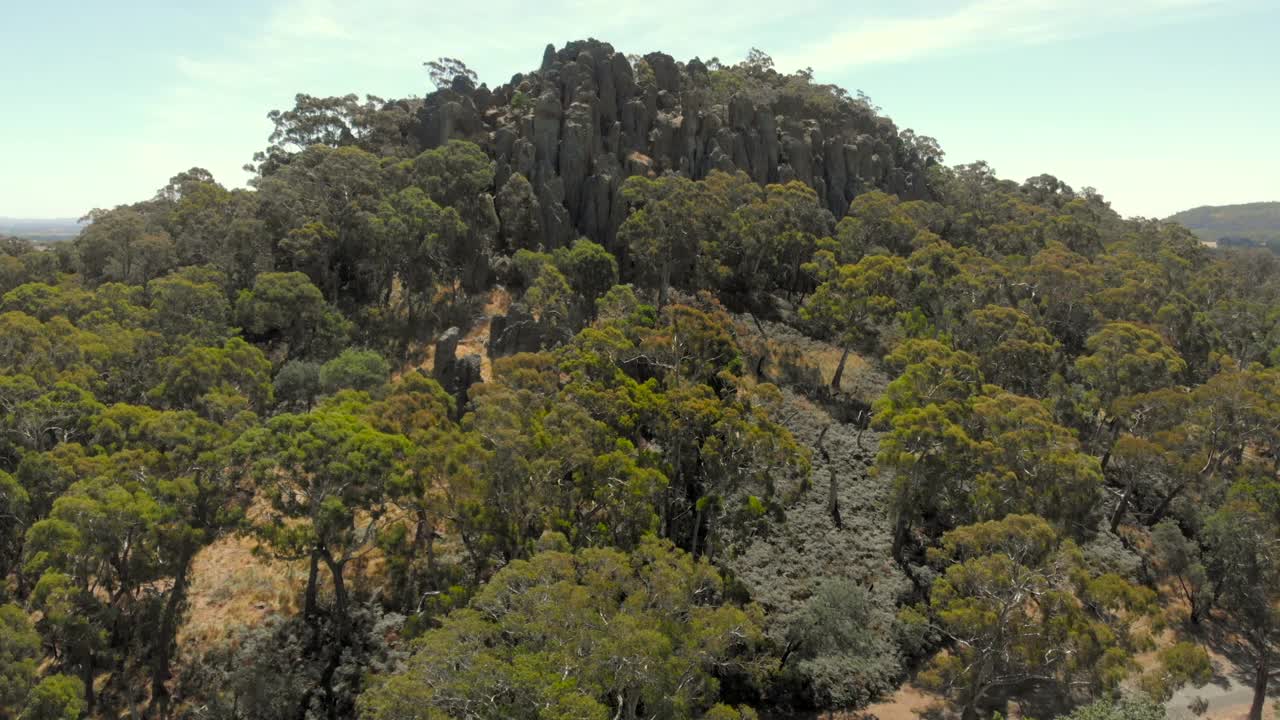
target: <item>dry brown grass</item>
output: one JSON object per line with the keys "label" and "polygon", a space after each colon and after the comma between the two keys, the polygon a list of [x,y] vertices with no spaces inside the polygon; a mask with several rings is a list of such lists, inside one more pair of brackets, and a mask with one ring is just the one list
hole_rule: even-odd
{"label": "dry brown grass", "polygon": [[434,343],[416,343],[411,345],[408,355],[411,358],[421,358],[417,360],[411,360],[398,369],[393,370],[391,377],[392,381],[399,381],[404,374],[415,370],[419,370],[428,375],[432,374],[434,367]]}
{"label": "dry brown grass", "polygon": [[193,561],[190,594],[190,611],[178,638],[180,646],[208,647],[231,636],[238,629],[255,625],[272,614],[297,612],[298,599],[305,585],[307,571],[306,562],[270,561],[254,554],[255,540],[237,535],[218,540],[202,550]]}
{"label": "dry brown grass", "polygon": [[[806,356],[810,363],[816,365],[824,382],[829,383],[834,376],[839,363],[842,351],[833,347],[806,351]],[[839,390],[852,393],[858,390],[856,379],[870,367],[866,359],[860,355],[851,353],[846,362],[845,372]]]}
{"label": "dry brown grass", "polygon": [[458,344],[458,355],[476,354],[481,358],[481,380],[488,383],[492,378],[492,362],[488,354],[488,347],[490,336],[491,319],[498,315],[505,315],[508,311],[512,300],[510,294],[500,285],[491,290],[483,311],[483,319],[475,325]]}
{"label": "dry brown grass", "polygon": [[[241,629],[256,626],[269,616],[299,613],[307,579],[308,565],[307,560],[287,561],[274,559],[254,552],[259,543],[256,539],[237,535],[221,538],[196,554],[191,568],[190,605],[186,621],[178,634],[178,646],[190,649],[208,648],[231,638]],[[386,582],[388,570],[383,552],[371,547],[348,563],[345,576],[350,588],[376,589]],[[333,591],[328,572],[322,566],[317,587],[322,596]],[[265,502],[258,498],[249,509],[249,518],[260,518],[268,511]],[[405,521],[403,510],[393,506],[390,517],[396,521]]]}
{"label": "dry brown grass", "polygon": [[[737,316],[736,332],[747,362],[753,370],[763,356],[764,362],[760,367],[766,379],[775,384],[811,389],[828,386],[834,376],[843,352],[839,347],[801,334],[793,328],[769,320],[758,324],[747,316]],[[839,390],[846,395],[870,404],[881,394],[889,379],[864,357],[852,352],[847,359]],[[761,333],[760,326],[765,328],[767,335]]]}
{"label": "dry brown grass", "polygon": [[881,720],[918,720],[922,713],[932,707],[939,705],[945,701],[942,696],[923,690],[909,684],[904,684],[893,695],[880,702],[872,704],[861,711],[835,715],[835,720],[852,720],[866,714],[870,714]]}

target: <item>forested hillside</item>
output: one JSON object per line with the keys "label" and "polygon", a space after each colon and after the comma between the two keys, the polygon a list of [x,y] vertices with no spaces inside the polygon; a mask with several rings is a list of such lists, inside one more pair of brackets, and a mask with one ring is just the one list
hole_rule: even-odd
{"label": "forested hillside", "polygon": [[[228,189],[198,167],[177,174],[150,199],[93,213],[79,238],[44,251],[10,238],[0,248],[0,720],[100,718],[455,720],[849,718],[911,684],[938,717],[1163,718],[1172,697],[1204,692],[1197,713],[1272,716],[1280,637],[1280,257],[1257,251],[1212,251],[1178,223],[1120,218],[1094,189],[1075,190],[1047,174],[1016,183],[981,163],[947,167],[934,140],[897,127],[864,96],[776,70],[763,52],[737,63],[623,55],[589,40],[547,50],[539,68],[491,90],[453,58],[427,63],[437,89],[422,100],[298,96],[254,161],[250,188]],[[1215,706],[1210,683],[1249,689],[1246,706]]]}
{"label": "forested hillside", "polygon": [[1221,246],[1248,247],[1264,247],[1280,253],[1280,201],[1224,206],[1203,206],[1175,214],[1168,219],[1185,225],[1203,240],[1216,243]]}

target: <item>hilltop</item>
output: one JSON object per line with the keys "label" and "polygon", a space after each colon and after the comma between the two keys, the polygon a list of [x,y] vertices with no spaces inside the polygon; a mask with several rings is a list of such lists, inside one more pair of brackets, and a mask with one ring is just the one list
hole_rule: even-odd
{"label": "hilltop", "polygon": [[1252,203],[1218,206],[1203,206],[1177,213],[1169,217],[1168,221],[1177,222],[1189,228],[1204,241],[1216,243],[1220,246],[1232,245],[1239,246],[1266,246],[1280,252],[1280,202],[1258,202]]}
{"label": "hilltop", "polygon": [[269,113],[275,126],[247,188],[228,188],[201,167],[182,170],[138,202],[94,211],[76,239],[47,247],[11,238],[0,243],[0,719],[144,718],[148,720],[746,720],[924,713],[933,718],[1160,719],[1191,704],[1205,718],[1269,714],[1280,620],[1280,257],[1211,251],[1179,223],[1119,216],[1101,194],[1046,174],[1010,181],[982,162],[948,167],[933,139],[896,125],[866,98],[777,68],[758,50],[741,62],[628,55],[594,39],[546,49],[536,69],[489,87],[456,58],[427,63],[436,90],[423,98],[296,97],[294,107]]}

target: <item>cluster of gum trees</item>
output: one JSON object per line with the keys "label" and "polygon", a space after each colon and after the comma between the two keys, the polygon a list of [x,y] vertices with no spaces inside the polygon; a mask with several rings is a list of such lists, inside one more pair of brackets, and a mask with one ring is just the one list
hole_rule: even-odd
{"label": "cluster of gum trees", "polygon": [[[1067,704],[1137,689],[1157,701],[1208,672],[1207,643],[1251,673],[1258,719],[1280,648],[1280,263],[1267,254],[1211,254],[1179,227],[1117,217],[1094,191],[1076,192],[1050,176],[1008,183],[982,164],[931,170],[932,201],[904,201],[876,190],[859,195],[838,223],[803,183],[757,186],[742,173],[630,178],[620,192],[630,208],[613,251],[584,239],[564,248],[540,247],[519,181],[494,194],[492,164],[479,148],[459,141],[419,154],[408,139],[406,103],[301,97],[295,110],[272,114],[278,129],[250,190],[226,190],[200,169],[179,174],[151,200],[95,213],[77,241],[47,250],[5,239],[0,256],[0,718],[150,717],[591,718],[754,718],[753,705],[857,706],[911,669],[970,718],[1024,693],[1056,693]],[[730,310],[772,317],[883,364],[895,377],[873,409],[880,436],[875,481],[889,484],[893,519],[892,558],[914,582],[896,610],[874,607],[861,584],[831,577],[781,634],[722,563],[742,539],[786,522],[787,488],[807,492],[808,452],[787,429],[783,395],[749,371]],[[216,648],[178,648],[198,552],[228,536],[250,537],[267,560],[306,568],[297,616],[281,616]],[[474,315],[501,282],[533,322],[542,350],[499,359],[463,402],[415,369],[424,338]],[[1146,628],[1167,626],[1179,637],[1144,671],[1133,658],[1157,646]],[[1170,598],[1187,609],[1175,618],[1158,610]],[[1117,538],[1119,559],[1096,549]],[[827,395],[842,388],[843,359]]]}
{"label": "cluster of gum trees", "polygon": [[[75,245],[46,252],[15,241],[5,246],[12,270],[4,291],[3,462],[5,613],[20,639],[6,660],[8,708],[41,708],[56,689],[69,717],[127,712],[166,718],[231,692],[231,716],[279,708],[238,709],[251,688],[202,686],[198,697],[174,677],[175,643],[187,605],[193,559],[202,547],[232,533],[255,537],[265,556],[310,567],[301,600],[299,654],[316,665],[290,712],[349,715],[358,685],[335,689],[343,658],[367,640],[362,620],[370,605],[432,625],[440,612],[468,599],[496,570],[533,554],[544,533],[558,533],[571,548],[608,547],[635,552],[658,536],[671,563],[713,558],[726,538],[756,526],[777,506],[776,482],[806,472],[806,454],[771,417],[777,391],[739,376],[741,357],[726,314],[712,298],[655,310],[617,280],[614,257],[586,240],[549,254],[521,249],[514,262],[527,280],[522,299],[543,325],[560,327],[571,341],[496,362],[492,381],[474,389],[465,408],[428,377],[412,371],[391,382],[388,359],[361,346],[365,341],[400,361],[401,329],[423,325],[423,312],[470,300],[460,250],[451,247],[427,276],[432,300],[415,300],[405,267],[387,269],[382,289],[353,297],[344,283],[362,281],[376,257],[341,258],[335,246],[317,267],[296,261],[301,240],[340,244],[340,236],[304,215],[271,251],[261,272],[237,266],[236,256],[206,245],[239,241],[218,225],[184,225],[209,202],[241,202],[195,171],[179,177],[152,202],[99,215],[143,220],[144,236],[201,254],[144,270],[117,259],[137,248],[108,220],[96,220]],[[420,195],[435,174],[400,194],[420,202],[354,220],[365,233],[394,235],[423,253],[436,253],[442,234],[464,243],[465,225]],[[372,554],[386,561],[381,581],[350,585],[350,565]],[[680,655],[681,673],[713,673],[719,662],[696,653]],[[454,168],[476,154],[455,145],[440,153]],[[704,688],[681,707],[710,707],[718,697]],[[294,198],[329,187],[291,183],[280,192]],[[744,614],[726,632],[759,629],[756,615]],[[730,636],[716,656],[732,663],[740,647]],[[405,230],[406,216],[434,207],[416,230]],[[395,324],[361,328],[350,319],[370,316]],[[274,197],[259,189],[257,223]],[[726,602],[699,593],[692,600],[713,609]],[[450,221],[446,231],[424,225],[439,215]],[[597,317],[582,333],[576,319]]]}
{"label": "cluster of gum trees", "polygon": [[[1261,717],[1276,660],[1280,509],[1275,500],[1280,459],[1280,373],[1274,348],[1280,331],[1275,258],[1265,255],[1212,258],[1182,229],[1144,221],[1120,222],[1093,198],[1039,177],[1019,187],[993,181],[982,168],[960,168],[944,177],[945,222],[928,226],[934,215],[885,199],[875,238],[912,238],[906,246],[885,242],[871,250],[836,242],[813,263],[821,283],[803,307],[804,317],[848,346],[879,351],[898,374],[876,406],[875,424],[884,431],[876,467],[893,480],[894,555],[909,568],[946,559],[945,573],[928,587],[931,611],[951,644],[921,677],[950,693],[969,716],[997,689],[1038,684],[1112,686],[1130,672],[1128,657],[1146,642],[1121,631],[1151,599],[1115,574],[1086,579],[1051,553],[1110,532],[1151,564],[1137,579],[1156,589],[1171,581],[1187,603],[1188,637],[1215,637],[1249,675],[1256,691],[1250,716]],[[1194,677],[1186,651],[1168,656],[1176,669],[1143,681],[1159,699],[1174,680]],[[1120,623],[1101,631],[1068,619],[1083,609],[1082,621]],[[841,224],[866,222],[855,209]]]}

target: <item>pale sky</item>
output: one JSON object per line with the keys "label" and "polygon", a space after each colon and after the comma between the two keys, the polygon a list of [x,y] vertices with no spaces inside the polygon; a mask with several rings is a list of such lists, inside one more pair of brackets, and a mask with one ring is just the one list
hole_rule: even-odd
{"label": "pale sky", "polygon": [[682,60],[697,56],[733,62],[756,46],[771,54],[782,71],[812,66],[819,80],[865,91],[899,126],[938,138],[951,164],[984,159],[1010,180],[1050,172],[1075,187],[1096,186],[1125,215],[1162,216],[1197,205],[1280,200],[1280,3],[1275,0],[951,0],[732,2],[581,0],[442,2],[438,0],[226,0],[0,1],[0,216],[65,217],[149,197],[175,173],[193,166],[208,168],[224,185],[242,185],[248,178],[239,168],[267,143],[269,109],[291,107],[293,94],[372,93],[386,98],[426,94],[431,87],[421,62],[440,56],[462,57],[492,87],[539,64],[544,46],[594,36],[627,53],[663,50]]}

